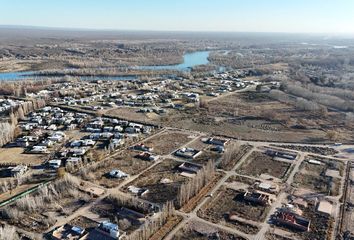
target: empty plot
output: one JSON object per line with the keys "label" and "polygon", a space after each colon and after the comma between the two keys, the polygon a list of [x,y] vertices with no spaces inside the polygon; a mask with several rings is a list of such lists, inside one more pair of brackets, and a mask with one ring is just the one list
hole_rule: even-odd
{"label": "empty plot", "polygon": [[255,176],[257,177],[261,175],[261,174],[265,174],[281,179],[285,178],[286,174],[290,168],[291,164],[286,162],[273,160],[273,158],[263,153],[259,152],[252,152],[252,153],[241,166],[237,171],[239,174]]}
{"label": "empty plot", "polygon": [[145,145],[153,148],[153,152],[162,155],[168,154],[175,150],[179,147],[192,140],[192,138],[188,137],[191,135],[190,134],[174,131],[168,131],[166,132],[158,135],[144,142]]}
{"label": "empty plot", "polygon": [[[219,223],[231,227],[235,227],[240,230],[246,233],[254,234],[258,232],[258,227],[249,223],[248,219],[255,222],[264,221],[269,210],[269,206],[264,206],[254,205],[244,201],[243,196],[243,192],[236,190],[227,188],[219,190],[213,198],[209,201],[198,211],[198,215],[203,218],[214,223]],[[230,220],[230,216],[236,215],[238,219]]]}
{"label": "empty plot", "polygon": [[[152,202],[159,203],[163,203],[167,201],[172,201],[176,200],[178,191],[181,184],[189,180],[188,178],[181,176],[179,172],[176,167],[182,163],[167,159],[162,162],[147,171],[141,175],[136,179],[128,184],[137,187],[147,189],[150,191],[141,197]],[[124,190],[127,191],[127,186],[125,186]]]}

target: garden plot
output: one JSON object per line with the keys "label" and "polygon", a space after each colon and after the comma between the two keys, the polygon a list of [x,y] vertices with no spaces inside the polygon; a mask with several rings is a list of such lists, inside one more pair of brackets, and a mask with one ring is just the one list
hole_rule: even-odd
{"label": "garden plot", "polygon": [[223,188],[218,191],[213,198],[208,201],[198,212],[198,216],[214,223],[222,224],[230,227],[235,228],[246,233],[256,234],[259,229],[256,222],[260,222],[264,221],[271,206],[264,206],[252,204],[244,200],[243,197],[244,192],[242,191],[227,188]]}
{"label": "garden plot", "polygon": [[90,210],[92,213],[97,214],[100,218],[107,219],[111,222],[119,225],[119,229],[129,234],[133,232],[143,225],[145,221],[145,217],[151,213],[153,209],[152,206],[141,202],[139,200],[122,196],[121,195],[111,194],[100,202],[94,205]]}
{"label": "garden plot", "polygon": [[155,203],[163,203],[169,201],[175,201],[177,197],[178,191],[181,184],[187,182],[189,179],[186,177],[181,176],[178,167],[182,163],[169,159],[167,159],[162,162],[158,164],[141,175],[136,179],[124,187],[124,191],[129,192],[128,189],[129,186],[133,186],[144,189],[148,189],[148,192],[142,196],[142,198]]}
{"label": "garden plot", "polygon": [[285,179],[286,175],[290,168],[291,164],[287,162],[273,160],[273,158],[265,154],[265,153],[254,151],[246,160],[241,166],[241,167],[236,170],[239,174],[260,177],[262,174],[271,176],[275,178],[281,179]]}
{"label": "garden plot", "polygon": [[178,148],[182,146],[193,139],[193,137],[189,134],[176,131],[168,131],[157,135],[144,142],[144,145],[148,146],[153,148],[153,152],[160,155],[164,155],[169,154]]}
{"label": "garden plot", "polygon": [[321,158],[315,158],[310,156],[305,160],[301,164],[299,170],[294,177],[293,185],[294,187],[308,189],[317,193],[320,193],[332,196],[338,195],[341,184],[341,176],[343,175],[344,165],[343,163],[337,161]]}
{"label": "garden plot", "polygon": [[1,209],[1,218],[8,223],[30,232],[42,233],[55,224],[57,218],[69,216],[78,209],[91,201],[90,197],[79,189],[79,182],[76,178],[69,176],[65,176],[63,179],[57,180],[41,188],[33,194],[28,195]]}
{"label": "garden plot", "polygon": [[78,174],[82,179],[96,183],[102,186],[110,188],[116,187],[125,179],[123,178],[113,177],[108,174],[114,170],[119,170],[131,176],[139,173],[147,168],[154,163],[151,161],[146,161],[136,158],[137,152],[126,150],[121,153],[108,159],[103,160],[99,162],[81,169]]}
{"label": "garden plot", "polygon": [[175,234],[173,239],[178,240],[183,240],[187,239],[196,240],[207,240],[211,239],[230,240],[245,240],[245,238],[239,236],[211,226],[207,224],[195,221],[191,221],[193,222],[189,222]]}

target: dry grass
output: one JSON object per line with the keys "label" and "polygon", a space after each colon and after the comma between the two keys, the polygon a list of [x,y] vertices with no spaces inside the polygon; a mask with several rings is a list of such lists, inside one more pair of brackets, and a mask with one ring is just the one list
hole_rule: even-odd
{"label": "dry grass", "polygon": [[163,133],[144,142],[144,144],[150,147],[153,147],[153,152],[162,155],[168,154],[175,150],[179,147],[191,140],[193,139],[189,138],[189,134],[175,131],[168,131]]}
{"label": "dry grass", "polygon": [[0,148],[0,163],[10,163],[21,164],[36,165],[41,164],[45,155],[39,154],[24,154],[24,149],[22,148],[15,147],[13,148]]}
{"label": "dry grass", "polygon": [[283,179],[288,171],[291,165],[291,164],[286,162],[273,160],[272,157],[269,156],[263,153],[254,151],[236,171],[240,174],[245,175],[256,176],[256,177],[261,175],[262,174],[267,174],[280,179]]}

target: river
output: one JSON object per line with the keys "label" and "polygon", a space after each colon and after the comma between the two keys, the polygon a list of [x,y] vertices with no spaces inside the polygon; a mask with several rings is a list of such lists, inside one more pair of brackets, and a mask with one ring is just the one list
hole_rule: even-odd
{"label": "river", "polygon": [[[171,65],[167,65],[145,66],[140,66],[136,69],[149,70],[171,70],[186,71],[190,71],[191,68],[195,66],[209,64],[208,56],[209,58],[209,51],[198,51],[191,53],[186,53],[183,57],[183,62],[179,64]],[[0,73],[0,81],[5,80],[23,80],[29,78],[36,78],[40,79],[40,76],[35,76],[36,72],[30,71],[25,71],[23,72],[12,72]],[[95,76],[90,77],[80,77],[84,80],[94,80],[98,79],[117,80],[132,80],[136,79],[136,76],[109,76],[105,77]]]}

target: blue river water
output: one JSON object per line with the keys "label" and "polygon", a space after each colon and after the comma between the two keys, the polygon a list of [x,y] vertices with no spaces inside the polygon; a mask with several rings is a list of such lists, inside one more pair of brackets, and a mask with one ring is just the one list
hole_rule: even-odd
{"label": "blue river water", "polygon": [[139,69],[154,70],[170,70],[187,71],[191,68],[195,66],[208,64],[209,62],[208,58],[209,56],[209,51],[198,51],[196,52],[190,53],[186,53],[183,57],[183,63],[172,65],[166,65],[146,66],[142,66],[138,67]]}
{"label": "blue river water", "polygon": [[[209,63],[208,56],[209,58],[209,51],[198,51],[191,53],[186,53],[183,57],[183,63],[172,65],[167,65],[145,66],[141,66],[137,67],[138,69],[153,70],[169,70],[188,71],[195,66],[207,64]],[[23,80],[29,78],[36,78],[40,79],[40,76],[35,76],[36,72],[30,71],[26,71],[24,72],[14,72],[0,73],[0,81],[5,80]],[[111,76],[107,77],[93,76],[87,76],[83,77],[80,77],[84,80],[94,80],[98,79],[117,80],[132,80],[136,79],[136,76]]]}

